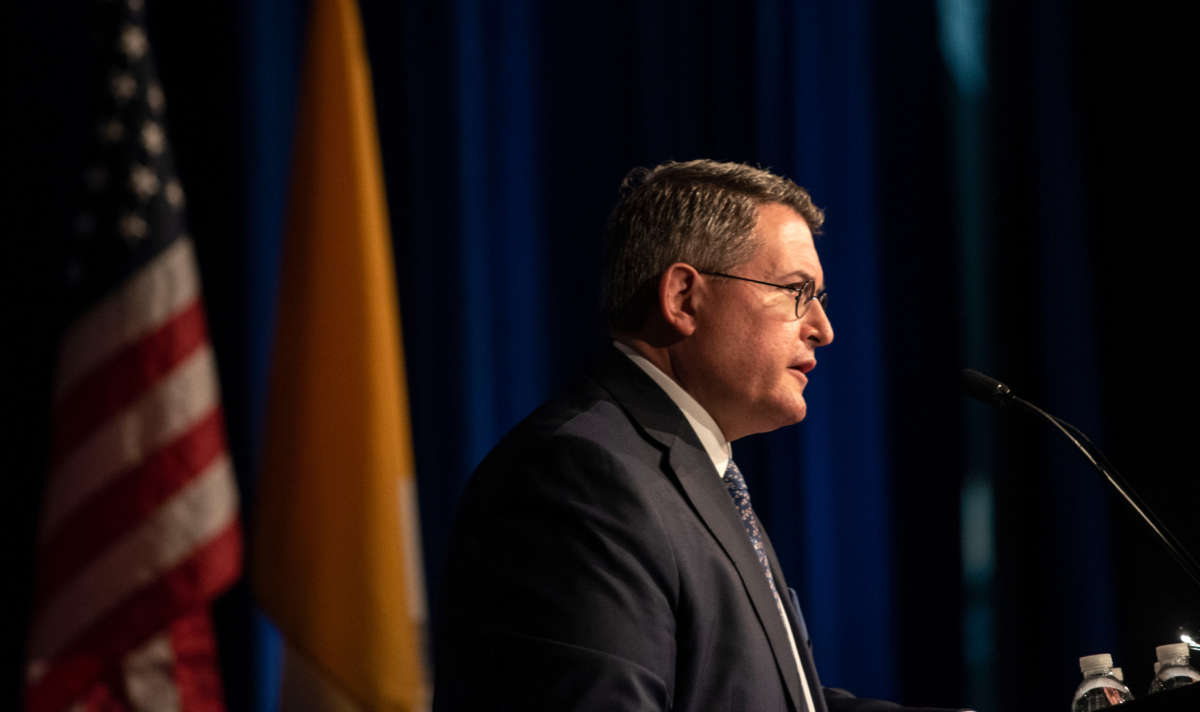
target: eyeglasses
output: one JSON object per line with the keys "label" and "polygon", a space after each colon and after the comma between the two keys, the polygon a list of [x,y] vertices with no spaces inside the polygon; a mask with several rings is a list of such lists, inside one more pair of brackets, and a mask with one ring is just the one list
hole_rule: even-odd
{"label": "eyeglasses", "polygon": [[795,295],[795,315],[797,319],[802,319],[815,299],[819,303],[825,311],[829,295],[826,290],[815,294],[815,282],[811,280],[806,280],[795,285],[782,285],[718,272],[700,271],[701,274],[759,284],[789,291]]}

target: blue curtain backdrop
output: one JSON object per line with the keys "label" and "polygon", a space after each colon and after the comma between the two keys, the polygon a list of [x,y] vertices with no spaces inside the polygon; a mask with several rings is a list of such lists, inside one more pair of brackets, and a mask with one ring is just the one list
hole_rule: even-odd
{"label": "blue curtain backdrop", "polygon": [[[597,315],[602,225],[622,176],[630,167],[704,155],[768,165],[807,186],[830,214],[831,235],[820,240],[840,331],[809,391],[813,414],[804,427],[737,444],[762,516],[805,605],[827,680],[871,694],[897,695],[890,596],[875,595],[890,585],[888,482],[882,447],[879,263],[874,218],[870,19],[862,3],[820,7],[768,2],[759,7],[628,4],[589,8],[584,18],[528,3],[495,4],[464,1],[438,11],[412,6],[394,13],[367,5],[368,37],[380,96],[414,81],[397,107],[380,102],[384,149],[393,203],[406,205],[393,220],[402,244],[398,257],[419,469],[421,490],[430,575],[435,582],[456,495],[472,468],[507,429],[572,377],[605,339]],[[386,41],[398,27],[406,28],[404,44]],[[405,134],[387,133],[403,123]]]}
{"label": "blue curtain backdrop", "polygon": [[[1195,591],[1071,451],[1036,426],[964,402],[956,379],[964,365],[987,370],[1091,434],[1190,542],[1197,489],[1183,445],[1192,428],[1185,418],[1146,417],[1164,392],[1183,404],[1196,395],[1179,326],[1195,298],[1179,247],[1190,224],[1188,187],[1160,177],[1184,166],[1191,117],[1178,97],[1184,45],[1161,40],[1162,23],[1063,1],[991,4],[981,0],[910,2],[620,2],[579,7],[552,2],[361,2],[373,75],[400,290],[428,583],[434,616],[456,499],[472,468],[509,427],[574,377],[608,340],[598,315],[602,227],[622,176],[632,167],[700,156],[762,164],[805,185],[828,216],[819,242],[836,334],[809,386],[810,417],[802,425],[735,443],[759,510],[804,608],[824,683],[915,704],[970,705],[982,711],[1067,704],[1081,654],[1113,651],[1138,689],[1148,682],[1152,650],[1180,625],[1200,623]],[[255,0],[187,6],[149,2],[151,33],[168,102],[169,125],[202,266],[233,451],[246,503],[252,501],[269,355],[295,96],[308,7],[294,0]],[[55,267],[89,126],[77,76],[88,29],[38,7],[23,7],[9,29],[11,234],[5,254],[5,332],[22,335],[5,395],[15,422],[3,432],[19,475],[6,515],[15,554],[10,599],[28,602],[36,506],[46,454],[45,424],[55,329]],[[242,584],[217,609],[227,701],[234,710],[274,709],[279,645]],[[18,615],[7,648],[8,691],[20,695],[22,624]]]}

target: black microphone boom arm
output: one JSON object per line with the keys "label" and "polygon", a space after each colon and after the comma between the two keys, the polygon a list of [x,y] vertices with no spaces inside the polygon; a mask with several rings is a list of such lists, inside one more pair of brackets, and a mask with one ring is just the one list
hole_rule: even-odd
{"label": "black microphone boom arm", "polygon": [[1191,554],[1120,474],[1097,447],[1080,431],[1069,423],[1014,395],[1008,386],[975,370],[965,368],[962,372],[963,386],[970,396],[999,408],[1013,403],[1026,412],[1035,414],[1051,424],[1078,448],[1097,471],[1101,474],[1128,505],[1141,517],[1197,586],[1200,587],[1200,568]]}

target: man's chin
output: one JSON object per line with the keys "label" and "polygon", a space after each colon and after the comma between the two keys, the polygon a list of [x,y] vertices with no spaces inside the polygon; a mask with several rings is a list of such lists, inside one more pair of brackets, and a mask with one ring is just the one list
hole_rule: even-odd
{"label": "man's chin", "polygon": [[796,424],[804,420],[807,414],[807,409],[806,402],[802,399],[797,403],[790,403],[787,407],[778,409],[772,425],[763,432],[781,428]]}
{"label": "man's chin", "polygon": [[798,423],[805,419],[807,412],[807,405],[806,400],[802,394],[798,394],[791,402],[787,404],[786,411],[788,420],[786,424],[793,424]]}
{"label": "man's chin", "polygon": [[748,435],[771,432],[800,422],[805,419],[807,412],[806,403],[802,396],[797,400],[783,402],[776,400],[757,401],[755,406],[746,413],[746,418],[739,423],[745,427],[739,429],[735,426],[724,432],[725,436],[732,441]]}

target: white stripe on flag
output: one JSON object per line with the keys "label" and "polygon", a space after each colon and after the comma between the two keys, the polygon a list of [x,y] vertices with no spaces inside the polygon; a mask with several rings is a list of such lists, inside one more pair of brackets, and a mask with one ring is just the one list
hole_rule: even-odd
{"label": "white stripe on flag", "polygon": [[136,465],[171,441],[213,411],[218,402],[217,379],[211,348],[205,343],[173,369],[145,395],[109,420],[61,463],[51,474],[44,500],[44,509],[40,532],[44,543],[62,521],[80,505],[127,469]]}
{"label": "white stripe on flag", "polygon": [[82,377],[121,348],[153,330],[194,301],[200,295],[197,271],[190,240],[177,238],[173,244],[126,281],[118,291],[101,301],[67,330],[62,339],[55,388],[55,401],[59,399]]}
{"label": "white stripe on flag", "polygon": [[154,636],[145,643],[127,654],[122,662],[126,692],[133,712],[176,712],[181,709],[179,691],[175,683],[175,659],[169,633],[162,633]]}
{"label": "white stripe on flag", "polygon": [[34,625],[31,637],[31,660],[50,659],[74,638],[128,596],[167,572],[234,523],[237,511],[237,497],[230,460],[227,455],[219,458],[193,481],[138,526],[93,560],[50,601]]}

